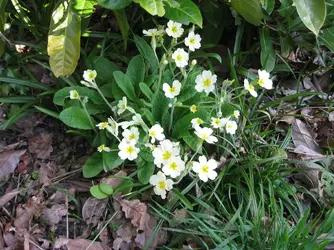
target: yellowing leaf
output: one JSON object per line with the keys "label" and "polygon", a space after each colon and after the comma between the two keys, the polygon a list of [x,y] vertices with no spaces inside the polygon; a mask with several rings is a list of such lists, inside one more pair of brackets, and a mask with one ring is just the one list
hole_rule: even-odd
{"label": "yellowing leaf", "polygon": [[67,75],[71,75],[74,71],[77,65],[80,54],[81,19],[76,13],[73,8],[73,1],[69,0],[60,3],[54,11],[52,15],[48,39],[48,54],[50,57],[50,64],[52,71],[56,77]]}
{"label": "yellowing leaf", "polygon": [[144,9],[152,15],[164,16],[165,12],[164,5],[162,1],[163,0],[134,0],[134,2],[138,3]]}
{"label": "yellowing leaf", "polygon": [[261,24],[262,14],[262,10],[261,5],[259,0],[231,0],[231,4],[234,9],[247,21],[252,24],[258,26]]}

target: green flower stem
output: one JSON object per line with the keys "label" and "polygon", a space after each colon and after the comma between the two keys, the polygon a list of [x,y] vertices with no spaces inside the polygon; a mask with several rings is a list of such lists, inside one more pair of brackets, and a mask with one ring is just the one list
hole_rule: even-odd
{"label": "green flower stem", "polygon": [[[106,98],[105,98],[103,94],[99,88],[100,87],[96,86],[96,89],[102,98],[109,107],[111,111],[112,112],[113,112],[113,108]],[[116,122],[111,115],[110,117],[113,121],[113,122],[117,123]]]}
{"label": "green flower stem", "polygon": [[169,129],[168,130],[170,135],[171,131],[173,122],[173,118],[175,106],[176,101],[172,106],[171,109],[171,113],[170,120]]}
{"label": "green flower stem", "polygon": [[94,124],[88,111],[85,104],[81,99],[80,97],[79,100],[85,112],[87,117],[88,117],[90,123],[95,133],[99,133],[98,132],[95,127],[95,124]]}
{"label": "green flower stem", "polygon": [[265,92],[263,89],[262,91],[259,97],[258,97],[256,102],[251,111],[249,115],[251,117],[253,114],[255,110],[258,106],[262,100],[262,99],[264,95],[264,91]]}

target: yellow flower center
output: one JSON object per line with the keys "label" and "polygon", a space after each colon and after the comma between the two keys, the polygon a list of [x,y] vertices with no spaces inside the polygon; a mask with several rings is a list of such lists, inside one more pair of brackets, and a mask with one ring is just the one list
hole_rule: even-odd
{"label": "yellow flower center", "polygon": [[133,133],[129,136],[129,140],[134,140],[136,137]]}
{"label": "yellow flower center", "polygon": [[135,151],[133,147],[134,146],[130,146],[126,148],[126,152],[127,154],[131,154]]}
{"label": "yellow flower center", "polygon": [[158,184],[159,189],[166,189],[166,182],[164,181],[159,181]]}
{"label": "yellow flower center", "polygon": [[258,83],[261,87],[262,86],[265,84],[264,79],[260,78],[258,81]]}
{"label": "yellow flower center", "polygon": [[208,139],[209,136],[207,134],[203,134],[202,133],[201,138],[205,140]]}
{"label": "yellow flower center", "polygon": [[249,89],[252,91],[256,90],[255,89],[253,85],[249,85]]}
{"label": "yellow flower center", "polygon": [[192,37],[189,41],[190,44],[195,44],[195,39],[193,38]]}
{"label": "yellow flower center", "polygon": [[203,82],[203,86],[208,87],[211,85],[211,80],[207,78],[207,80],[206,78]]}
{"label": "yellow flower center", "polygon": [[171,29],[172,33],[176,33],[177,31],[177,27],[175,26],[174,25]]}
{"label": "yellow flower center", "polygon": [[196,105],[192,105],[190,108],[190,111],[194,113],[198,110],[197,109]]}
{"label": "yellow flower center", "polygon": [[210,173],[209,172],[209,167],[206,165],[205,165],[201,167],[201,171],[206,174]]}
{"label": "yellow flower center", "polygon": [[170,87],[170,92],[173,93],[177,90],[176,89],[173,85],[173,87]]}
{"label": "yellow flower center", "polygon": [[149,136],[154,137],[156,136],[156,131],[152,130],[149,132]]}
{"label": "yellow flower center", "polygon": [[177,55],[176,60],[178,61],[182,61],[183,57],[182,59],[182,55]]}
{"label": "yellow flower center", "polygon": [[73,98],[77,99],[79,96],[77,92],[74,92],[73,94]]}
{"label": "yellow flower center", "polygon": [[177,168],[178,167],[176,163],[174,162],[172,162],[169,166],[171,170],[174,170],[174,172]]}
{"label": "yellow flower center", "polygon": [[215,119],[214,123],[217,125],[220,125],[220,120],[219,119]]}
{"label": "yellow flower center", "polygon": [[196,122],[199,126],[202,122],[203,121],[199,118],[198,119],[197,117]]}
{"label": "yellow flower center", "polygon": [[165,151],[162,155],[163,160],[169,160],[171,158],[172,154],[170,151]]}
{"label": "yellow flower center", "polygon": [[107,127],[108,126],[108,122],[104,122],[100,123],[101,130],[102,129],[103,129]]}
{"label": "yellow flower center", "polygon": [[228,129],[232,129],[234,127],[230,124],[228,124],[227,127]]}
{"label": "yellow flower center", "polygon": [[100,145],[98,148],[99,151],[103,151],[105,149],[105,145],[103,144],[104,145]]}
{"label": "yellow flower center", "polygon": [[124,104],[121,105],[121,106],[124,111],[126,109],[126,105]]}
{"label": "yellow flower center", "polygon": [[95,78],[95,74],[92,72],[91,71],[88,75],[88,76],[90,79],[94,79]]}

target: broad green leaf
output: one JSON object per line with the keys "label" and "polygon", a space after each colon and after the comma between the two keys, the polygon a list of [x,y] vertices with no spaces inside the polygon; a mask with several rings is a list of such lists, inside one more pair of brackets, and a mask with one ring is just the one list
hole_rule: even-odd
{"label": "broad green leaf", "polygon": [[81,21],[80,16],[74,11],[73,6],[73,1],[69,0],[68,1],[60,2],[57,6],[52,15],[49,32],[48,41],[48,54],[50,57],[50,66],[52,71],[56,77],[68,75],[72,74],[76,68],[80,54]]}
{"label": "broad green leaf", "polygon": [[90,192],[92,195],[93,196],[97,199],[103,199],[108,198],[109,195],[101,190],[99,186],[100,185],[95,185],[90,188]]}
{"label": "broad green leaf", "polygon": [[198,117],[204,121],[206,121],[208,116],[208,114],[207,113],[202,111],[197,111],[199,112],[187,114],[176,122],[173,127],[173,137],[178,138],[186,136],[188,136],[188,131],[191,127],[191,120]]}
{"label": "broad green leaf", "polygon": [[199,150],[198,153],[202,153],[202,149],[200,148],[201,144],[201,140],[193,133],[191,134],[187,131],[185,136],[181,138],[185,141],[185,142],[192,150],[196,152],[198,150]]}
{"label": "broad green leaf", "polygon": [[169,100],[168,99],[162,92],[158,91],[159,92],[156,92],[152,100],[152,113],[156,121],[156,122],[161,123],[163,115],[168,109]]}
{"label": "broad green leaf", "polygon": [[[5,20],[5,7],[7,3],[7,0],[0,0],[0,31],[3,35],[4,32]],[[0,38],[0,57],[1,57],[4,51],[5,46],[5,42]]]}
{"label": "broad green leaf", "polygon": [[140,81],[139,85],[141,92],[150,100],[152,100],[154,94],[153,93],[150,88],[145,84],[147,83],[141,82]]}
{"label": "broad green leaf", "polygon": [[161,0],[134,0],[134,2],[140,4],[140,6],[144,9],[149,13],[154,16],[154,15],[163,16],[165,15],[165,11],[163,1]]}
{"label": "broad green leaf", "polygon": [[310,30],[317,36],[319,35],[319,31],[320,29],[323,25],[325,21],[326,17],[326,5],[325,0],[294,0],[295,5],[299,16],[304,24]]}
{"label": "broad green leaf", "polygon": [[[137,161],[136,160],[138,168],[138,172],[137,177],[138,175],[138,179],[142,184],[146,184],[148,183],[150,178],[153,174],[155,169],[155,166],[153,162],[148,162],[139,157]],[[141,161],[143,162],[140,162]]]}
{"label": "broad green leaf", "polygon": [[118,157],[118,152],[114,151],[111,152],[102,152],[103,160],[104,169],[106,170],[110,170],[116,168],[121,165],[124,161]]}
{"label": "broad green leaf", "polygon": [[83,176],[86,178],[91,178],[96,176],[103,170],[102,155],[101,153],[97,152],[95,152],[86,162],[83,167]]}
{"label": "broad green leaf", "polygon": [[97,78],[98,80],[106,83],[110,83],[114,81],[113,73],[119,70],[118,66],[114,63],[107,59],[103,57],[95,56],[91,57],[87,60],[87,66],[91,69],[92,69],[96,70],[97,74]]}
{"label": "broad green leaf", "polygon": [[94,11],[95,10],[94,5],[98,4],[96,0],[75,0],[74,7],[74,11],[78,13],[81,17],[86,17],[86,18],[90,16]]}
{"label": "broad green leaf", "polygon": [[117,84],[122,90],[125,94],[127,98],[135,102],[137,101],[137,98],[135,92],[134,87],[130,79],[127,75],[120,71],[117,71],[113,74]]}
{"label": "broad green leaf", "polygon": [[134,185],[133,181],[132,181],[128,179],[127,179],[123,181],[115,188],[114,194],[116,194],[120,192],[120,193],[125,194],[130,193]]}
{"label": "broad green leaf", "polygon": [[133,0],[98,0],[98,4],[106,8],[114,10],[122,9],[129,5],[132,1]]}
{"label": "broad green leaf", "polygon": [[266,70],[267,72],[271,72],[274,69],[276,61],[276,53],[273,47],[273,42],[271,37],[269,33],[269,29],[266,27],[264,27],[260,29],[260,34],[261,54],[261,62],[262,68]]}
{"label": "broad green leaf", "polygon": [[100,190],[105,193],[109,195],[112,195],[113,193],[113,187],[112,189],[111,185],[105,183],[101,183],[99,186]]}
{"label": "broad green leaf", "polygon": [[89,89],[85,87],[74,86],[72,87],[66,87],[56,92],[53,98],[54,105],[55,104],[60,106],[64,106],[65,105],[65,101],[68,97],[69,99],[70,91],[72,90],[76,90],[79,94],[82,97],[86,96],[89,98],[87,99],[91,101],[95,104],[104,104],[104,102],[102,98],[98,95],[96,91]]}
{"label": "broad green leaf", "polygon": [[136,55],[138,56],[133,57],[130,62],[127,69],[126,74],[137,87],[138,85],[138,84],[144,81],[145,76],[145,72],[146,66],[144,60],[144,58],[140,55]]}
{"label": "broad green leaf", "polygon": [[320,31],[319,39],[334,53],[334,27],[332,27]]}
{"label": "broad green leaf", "polygon": [[[67,125],[67,126],[80,129],[93,129],[93,128],[84,110],[78,107],[71,107],[62,111],[59,116],[59,119]],[[93,120],[92,120],[94,124],[97,123]]]}
{"label": "broad green leaf", "polygon": [[269,15],[271,14],[274,9],[275,5],[275,0],[261,0],[261,3],[263,7]]}
{"label": "broad green leaf", "polygon": [[262,14],[262,10],[260,2],[260,0],[231,0],[231,4],[234,9],[247,21],[252,24],[258,26],[261,24]]}
{"label": "broad green leaf", "polygon": [[196,4],[191,0],[178,0],[179,6],[174,8],[171,7],[167,5],[165,7],[166,12],[165,16],[174,21],[184,24],[189,25],[187,24],[191,23],[195,24],[202,28],[203,23],[203,19],[200,10]]}
{"label": "broad green leaf", "polygon": [[115,16],[119,27],[122,35],[124,46],[124,50],[128,49],[127,48],[128,34],[129,30],[129,26],[127,18],[127,15],[124,9],[120,10],[114,10],[113,12]]}
{"label": "broad green leaf", "polygon": [[150,67],[152,75],[153,74],[157,71],[159,67],[159,63],[157,58],[153,50],[147,43],[144,39],[140,37],[135,35],[134,38],[134,40],[139,51],[146,61],[146,62]]}

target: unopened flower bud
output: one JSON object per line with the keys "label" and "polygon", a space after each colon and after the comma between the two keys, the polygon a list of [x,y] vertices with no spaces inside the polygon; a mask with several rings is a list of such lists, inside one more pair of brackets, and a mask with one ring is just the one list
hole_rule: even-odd
{"label": "unopened flower bud", "polygon": [[197,64],[197,60],[195,59],[194,59],[191,61],[191,65],[194,66]]}
{"label": "unopened flower bud", "polygon": [[164,59],[166,60],[163,60],[163,64],[166,65],[168,64],[168,60]]}

